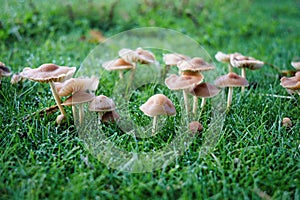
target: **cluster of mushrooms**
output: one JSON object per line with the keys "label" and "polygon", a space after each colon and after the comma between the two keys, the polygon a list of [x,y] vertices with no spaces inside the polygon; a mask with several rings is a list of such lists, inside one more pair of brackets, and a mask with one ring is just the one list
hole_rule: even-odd
{"label": "cluster of mushrooms", "polygon": [[[239,53],[226,54],[218,51],[214,58],[223,63],[227,63],[229,71],[228,74],[218,77],[213,84],[204,81],[204,76],[202,72],[216,69],[213,65],[208,63],[200,57],[195,57],[191,58],[185,55],[177,53],[170,53],[162,55],[165,66],[161,76],[163,77],[168,76],[165,80],[165,85],[172,91],[182,90],[185,108],[188,113],[191,107],[188,103],[189,94],[193,96],[192,114],[196,114],[198,105],[198,98],[202,98],[201,109],[204,108],[207,98],[211,98],[219,94],[222,88],[228,87],[227,109],[229,109],[232,102],[233,87],[242,87],[242,94],[245,88],[248,84],[246,77],[246,69],[254,70],[261,68],[265,63],[252,57],[245,56]],[[112,99],[103,95],[95,96],[94,92],[98,89],[99,77],[83,78],[72,78],[76,70],[75,67],[60,66],[51,64],[44,64],[37,68],[24,68],[22,72],[14,75],[11,80],[11,83],[16,83],[22,80],[28,79],[32,81],[49,84],[57,106],[61,113],[57,117],[56,121],[59,125],[67,116],[63,106],[72,106],[73,119],[75,123],[83,123],[84,113],[84,104],[88,102],[88,110],[97,112],[99,123],[107,121],[116,121],[121,117],[116,111],[116,105]],[[134,77],[135,71],[139,64],[153,64],[157,62],[153,53],[147,50],[140,48],[133,50],[124,48],[119,51],[119,58],[102,63],[102,67],[109,71],[118,71],[120,80],[123,78],[123,73],[126,69],[130,71],[130,82]],[[177,113],[175,107],[171,100],[163,94],[155,94],[139,107],[144,114],[153,118],[153,122],[152,135],[156,130],[157,116],[162,115],[173,116]],[[300,95],[300,71],[290,78],[283,77],[280,84],[291,93],[297,92]],[[10,76],[11,72],[4,64],[0,62],[0,85],[2,76]],[[190,130],[196,132],[203,129],[202,125],[198,122],[194,121],[189,124]],[[176,65],[178,69],[178,74],[169,74],[169,69]],[[233,72],[233,68],[241,68],[241,76]],[[293,62],[292,64],[295,68],[300,69],[300,62]],[[77,113],[76,105],[79,108]],[[63,102],[61,98],[66,98]]]}

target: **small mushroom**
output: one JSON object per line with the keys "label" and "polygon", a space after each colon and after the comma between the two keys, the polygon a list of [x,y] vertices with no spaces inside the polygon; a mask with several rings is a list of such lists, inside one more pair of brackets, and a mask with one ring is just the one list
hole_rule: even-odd
{"label": "small mushroom", "polygon": [[79,123],[82,124],[83,122],[84,115],[83,104],[84,103],[92,101],[95,97],[95,95],[93,94],[88,93],[84,91],[80,91],[73,93],[73,95],[67,98],[62,104],[64,106],[72,106],[73,116],[75,124],[77,120],[77,118],[75,109],[75,105],[79,105]]}
{"label": "small mushroom", "polygon": [[206,62],[201,58],[197,57],[195,57],[190,60],[183,60],[178,62],[177,65],[179,70],[182,71],[186,71],[199,72],[211,70],[215,69],[215,67]]}
{"label": "small mushroom", "polygon": [[9,77],[11,75],[11,71],[9,69],[4,63],[0,62],[0,88],[1,86],[1,81],[2,77]]}
{"label": "small mushroom", "polygon": [[231,61],[230,63],[230,57],[232,56],[236,56],[241,55],[241,54],[237,52],[229,54],[226,54],[220,51],[215,55],[216,60],[218,60],[220,62],[224,63],[228,63],[228,71],[230,72],[234,71],[232,69]]}
{"label": "small mushroom", "polygon": [[164,80],[166,75],[169,71],[171,66],[177,66],[178,62],[182,61],[183,60],[188,60],[192,59],[187,56],[182,54],[176,53],[169,53],[167,54],[163,54],[163,60],[166,66],[165,65],[165,69],[163,73],[162,71],[162,77]]}
{"label": "small mushroom", "polygon": [[228,108],[229,110],[232,101],[233,89],[233,87],[238,87],[247,86],[249,85],[247,80],[244,78],[240,76],[233,72],[231,72],[226,75],[221,76],[216,79],[215,81],[215,85],[223,88],[226,87],[230,88],[228,90],[227,110]]}
{"label": "small mushroom", "polygon": [[[197,85],[194,85],[196,86],[190,88],[189,91],[193,96],[197,97],[201,97],[202,99],[201,105],[201,109],[203,109],[206,102],[206,98],[210,98],[215,96],[221,91],[217,87],[209,83],[201,83]],[[196,112],[197,106],[197,102],[194,101],[193,110],[194,115]]]}
{"label": "small mushroom", "polygon": [[292,61],[291,64],[296,70],[300,70],[300,61]]}
{"label": "small mushroom", "polygon": [[[250,69],[251,70],[255,70],[261,68],[264,64],[264,62],[257,60],[254,58],[241,55],[236,55],[238,56],[231,55],[230,58],[230,62],[233,67],[241,68],[241,76],[246,79],[246,68]],[[242,86],[242,93],[244,92],[245,88],[246,87]]]}
{"label": "small mushroom", "polygon": [[76,67],[59,66],[51,63],[49,64],[44,64],[39,67],[35,69],[29,68],[25,68],[20,74],[21,77],[37,82],[44,83],[49,83],[53,95],[58,106],[62,116],[58,119],[57,117],[57,122],[61,122],[62,119],[67,117],[66,113],[61,104],[61,101],[56,91],[55,87],[54,82],[62,82],[72,77],[76,70]]}
{"label": "small mushroom", "polygon": [[101,121],[103,114],[110,111],[114,111],[116,108],[116,106],[113,100],[104,95],[100,95],[96,97],[91,102],[89,106],[89,110],[97,112],[99,116],[98,121],[100,125]]}
{"label": "small mushroom", "polygon": [[282,126],[289,128],[292,127],[292,122],[290,118],[286,117],[285,116],[282,120]]}
{"label": "small mushroom", "polygon": [[193,121],[189,123],[189,129],[192,135],[198,134],[202,132],[203,130],[203,126],[200,122],[196,121]]}
{"label": "small mushroom", "polygon": [[287,78],[288,77],[282,77],[280,81],[281,81],[280,85],[285,88],[292,93],[295,91],[299,93],[297,94],[300,94],[300,71],[296,73],[295,76]]}
{"label": "small mushroom", "polygon": [[114,60],[108,61],[103,63],[102,66],[103,68],[109,71],[113,71],[115,70],[119,71],[119,78],[122,79],[123,77],[123,72],[124,70],[128,70],[129,68],[129,70],[133,69],[134,66],[131,64],[127,62],[121,58],[119,58]]}
{"label": "small mushroom", "polygon": [[173,74],[168,77],[165,81],[166,86],[171,90],[183,90],[183,95],[185,107],[186,111],[189,112],[189,109],[187,92],[186,90],[191,87],[202,82],[203,78],[203,76],[200,72],[183,71],[181,75],[182,76],[180,76]]}
{"label": "small mushroom", "polygon": [[156,131],[156,129],[157,117],[160,115],[164,115],[173,116],[176,114],[176,110],[175,107],[172,102],[169,98],[162,94],[156,94],[151,97],[142,105],[139,108],[144,114],[150,117],[153,117],[153,122],[152,135],[154,135]]}

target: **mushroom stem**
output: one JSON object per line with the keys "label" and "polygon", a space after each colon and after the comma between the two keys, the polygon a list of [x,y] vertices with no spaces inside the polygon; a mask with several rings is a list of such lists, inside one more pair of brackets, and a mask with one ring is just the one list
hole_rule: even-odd
{"label": "mushroom stem", "polygon": [[202,98],[201,107],[201,109],[203,109],[206,103],[206,98]]}
{"label": "mushroom stem", "polygon": [[72,107],[72,111],[74,123],[75,125],[77,121],[77,115],[76,108],[73,104]]}
{"label": "mushroom stem", "polygon": [[104,115],[100,112],[98,112],[98,122],[99,126],[101,123],[102,115]]}
{"label": "mushroom stem", "polygon": [[119,78],[122,79],[123,79],[123,70],[119,70]]}
{"label": "mushroom stem", "polygon": [[197,96],[193,96],[193,111],[192,111],[195,116],[197,110],[198,100]]}
{"label": "mushroom stem", "polygon": [[231,63],[229,61],[228,65],[228,69],[229,73],[234,71],[233,70]]}
{"label": "mushroom stem", "polygon": [[154,135],[156,131],[157,117],[159,116],[154,116],[153,119],[153,124],[152,131],[152,135]]}
{"label": "mushroom stem", "polygon": [[131,85],[134,79],[136,68],[136,63],[132,63],[133,67],[130,71],[131,71],[130,78],[130,85]]}
{"label": "mushroom stem", "polygon": [[79,104],[79,124],[82,124],[83,123],[84,115],[84,109],[83,104]]}
{"label": "mushroom stem", "polygon": [[228,97],[227,102],[227,109],[229,110],[232,100],[233,91],[233,87],[229,87],[228,91],[228,95],[227,99]]}
{"label": "mushroom stem", "polygon": [[56,103],[62,115],[65,115],[63,116],[67,117],[66,113],[62,105],[61,106],[61,101],[55,89],[54,83],[53,82],[49,82],[53,96],[54,96]]}
{"label": "mushroom stem", "polygon": [[[241,69],[241,76],[246,79],[246,68],[244,67],[242,68]],[[245,86],[242,86],[241,93],[242,91],[242,95],[243,94],[245,90]]]}
{"label": "mushroom stem", "polygon": [[163,81],[166,77],[166,76],[170,69],[170,65],[165,65],[165,66],[162,70],[161,74],[161,78]]}
{"label": "mushroom stem", "polygon": [[183,90],[183,95],[185,107],[187,114],[189,111],[188,99],[188,95],[186,91],[186,90]]}

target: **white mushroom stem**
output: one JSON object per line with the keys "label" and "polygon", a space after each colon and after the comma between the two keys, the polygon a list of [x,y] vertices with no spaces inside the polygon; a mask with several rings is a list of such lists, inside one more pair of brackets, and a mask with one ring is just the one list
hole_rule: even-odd
{"label": "white mushroom stem", "polygon": [[229,61],[228,65],[228,69],[229,73],[234,71],[233,70],[231,63]]}
{"label": "white mushroom stem", "polygon": [[[246,68],[244,67],[242,68],[241,69],[241,76],[246,79]],[[242,86],[241,93],[242,91],[242,95],[243,94],[245,90],[245,86]]]}
{"label": "white mushroom stem", "polygon": [[227,109],[229,109],[232,101],[233,89],[233,87],[229,87],[228,91],[228,95],[227,99],[228,97],[227,102]]}
{"label": "white mushroom stem", "polygon": [[130,74],[130,85],[131,85],[134,79],[136,68],[136,63],[132,63],[133,67],[130,71],[131,71]]}
{"label": "white mushroom stem", "polygon": [[54,96],[56,103],[62,115],[65,115],[63,116],[67,117],[66,113],[62,105],[61,106],[61,101],[55,89],[54,83],[53,82],[49,82],[53,96]]}
{"label": "white mushroom stem", "polygon": [[185,107],[187,114],[189,111],[188,99],[188,95],[186,91],[186,90],[183,90],[183,95]]}
{"label": "white mushroom stem", "polygon": [[156,131],[157,117],[159,116],[154,116],[153,119],[153,124],[152,131],[152,135],[154,135]]}
{"label": "white mushroom stem", "polygon": [[119,78],[122,79],[123,79],[123,70],[119,70]]}
{"label": "white mushroom stem", "polygon": [[196,114],[198,102],[198,100],[197,96],[193,96],[193,112],[192,110],[193,114]]}
{"label": "white mushroom stem", "polygon": [[104,113],[100,112],[98,112],[98,124],[101,124],[102,117]]}
{"label": "white mushroom stem", "polygon": [[84,108],[82,103],[80,104],[79,105],[79,124],[82,124],[83,123],[84,115]]}
{"label": "white mushroom stem", "polygon": [[78,122],[77,121],[77,115],[76,108],[73,104],[72,106],[72,111],[74,123]]}
{"label": "white mushroom stem", "polygon": [[202,98],[201,105],[201,109],[203,109],[206,103],[206,98]]}

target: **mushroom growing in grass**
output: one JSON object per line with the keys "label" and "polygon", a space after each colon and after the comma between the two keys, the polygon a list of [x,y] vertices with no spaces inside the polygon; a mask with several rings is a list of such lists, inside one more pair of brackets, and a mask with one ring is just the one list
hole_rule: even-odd
{"label": "mushroom growing in grass", "polygon": [[[233,67],[241,68],[241,76],[246,79],[246,68],[250,69],[251,70],[255,70],[261,68],[264,64],[264,62],[257,60],[254,58],[241,55],[233,56],[233,54],[230,58],[230,62]],[[243,85],[242,89],[242,93],[244,92],[245,88]]]}
{"label": "mushroom growing in grass", "polygon": [[300,61],[292,61],[291,64],[298,72],[300,69]]}
{"label": "mushroom growing in grass", "polygon": [[163,60],[166,66],[165,69],[162,73],[162,77],[164,80],[166,75],[169,71],[171,66],[177,66],[178,62],[179,62],[183,60],[190,60],[191,58],[185,55],[177,53],[169,53],[167,54],[163,54]]}
{"label": "mushroom growing in grass", "polygon": [[[211,98],[217,95],[220,91],[217,87],[209,83],[201,83],[197,85],[194,85],[196,86],[190,88],[189,91],[193,96],[197,98],[198,97],[202,98],[201,107],[201,109],[203,109],[206,102],[206,98]],[[193,113],[196,114],[197,104],[198,103],[194,101],[193,108]]]}
{"label": "mushroom growing in grass", "polygon": [[98,121],[99,125],[101,122],[101,120],[103,116],[106,112],[114,111],[116,108],[116,106],[113,100],[104,95],[98,95],[100,96],[96,96],[90,103],[89,106],[89,110],[92,111],[97,112],[99,116]]}
{"label": "mushroom growing in grass", "polygon": [[291,93],[297,92],[300,96],[300,72],[297,72],[295,75],[295,76],[287,78],[288,77],[282,77],[280,81],[281,81],[280,85],[285,88]]}
{"label": "mushroom growing in grass", "polygon": [[131,64],[127,62],[120,58],[117,59],[109,61],[103,63],[102,66],[103,68],[109,71],[119,71],[119,78],[122,79],[123,77],[123,71],[125,70],[129,70],[133,69],[134,66]]}
{"label": "mushroom growing in grass", "polygon": [[229,54],[226,54],[220,51],[215,55],[216,60],[218,60],[220,62],[224,63],[228,63],[228,72],[232,72],[233,71],[232,66],[230,61],[230,57],[235,56],[241,55],[241,54],[237,52]]}
{"label": "mushroom growing in grass", "polygon": [[171,90],[183,90],[183,95],[185,108],[188,113],[189,111],[188,98],[187,91],[188,89],[196,84],[197,84],[201,83],[203,79],[203,75],[201,73],[197,72],[187,71],[183,71],[181,75],[180,76],[173,74],[168,77],[165,81],[166,86]]}
{"label": "mushroom growing in grass", "polygon": [[9,69],[4,63],[0,62],[0,89],[1,87],[1,81],[2,77],[7,77],[11,75],[11,71]]}
{"label": "mushroom growing in grass", "polygon": [[248,81],[244,78],[240,76],[233,72],[231,72],[226,75],[221,76],[216,79],[215,81],[215,85],[222,88],[227,87],[229,88],[228,91],[227,109],[229,109],[232,101],[233,89],[233,87],[237,87],[248,86]]}
{"label": "mushroom growing in grass", "polygon": [[59,66],[51,63],[49,64],[44,64],[39,67],[34,69],[30,68],[27,68],[23,70],[20,74],[21,77],[27,79],[37,82],[45,83],[49,83],[50,87],[51,87],[51,91],[55,99],[56,103],[59,108],[61,114],[56,120],[59,125],[63,119],[67,117],[66,113],[62,105],[61,104],[61,100],[58,95],[55,88],[54,82],[62,82],[72,77],[76,70],[76,67]]}
{"label": "mushroom growing in grass", "polygon": [[162,94],[156,94],[149,98],[144,104],[139,107],[142,112],[146,115],[150,117],[153,117],[153,124],[152,131],[152,135],[154,135],[156,131],[156,127],[157,119],[159,115],[164,115],[173,116],[176,114],[176,110],[174,105],[170,99],[164,95]]}
{"label": "mushroom growing in grass", "polygon": [[88,93],[84,91],[78,91],[71,96],[66,99],[62,104],[64,106],[72,106],[73,115],[74,121],[75,124],[77,120],[77,118],[75,110],[75,106],[78,105],[79,105],[79,123],[81,124],[83,123],[84,115],[84,110],[83,103],[86,103],[92,101],[95,97],[95,95],[93,94]]}

